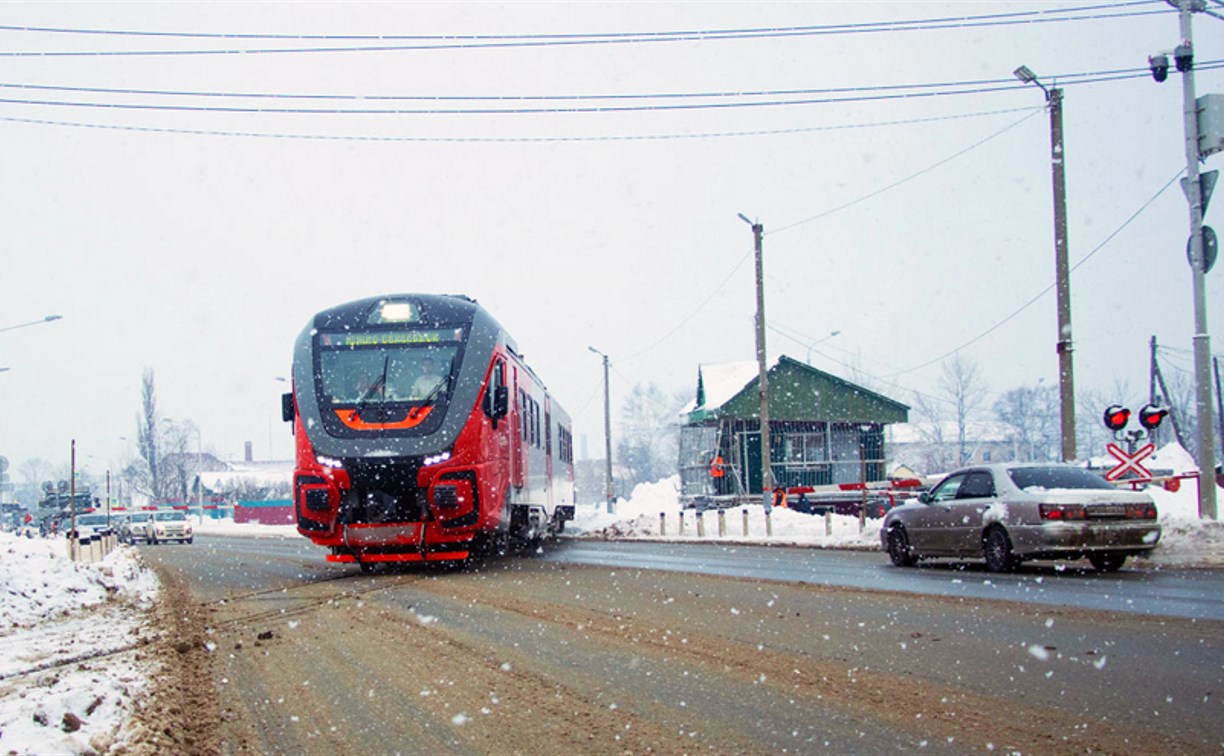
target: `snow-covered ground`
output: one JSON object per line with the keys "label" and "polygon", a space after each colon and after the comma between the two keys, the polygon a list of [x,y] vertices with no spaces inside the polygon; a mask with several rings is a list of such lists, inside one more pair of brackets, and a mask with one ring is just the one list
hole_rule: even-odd
{"label": "snow-covered ground", "polygon": [[74,563],[68,559],[65,540],[20,537],[0,532],[0,733],[0,752],[23,754],[109,752],[124,747],[126,724],[141,693],[147,686],[150,671],[140,662],[132,646],[143,629],[144,616],[158,594],[158,580],[141,563],[135,548],[118,548],[99,563]]}
{"label": "snow-covered ground", "polygon": [[[152,672],[136,658],[132,646],[159,588],[134,548],[121,546],[100,563],[70,563],[63,540],[28,539],[0,532],[0,749],[0,753],[108,753],[125,749],[128,719]],[[844,516],[821,517],[775,508],[767,536],[763,507],[751,505],[725,512],[726,535],[719,535],[717,516],[711,511],[704,516],[704,536],[697,536],[694,512],[685,512],[684,533],[679,533],[678,479],[641,485],[610,514],[603,505],[580,505],[566,536],[620,539],[753,543],[830,548],[879,549],[879,520],[869,520],[861,533],[857,518]],[[1197,492],[1193,481],[1186,481],[1176,493],[1149,487],[1160,513],[1164,535],[1147,564],[1174,566],[1224,566],[1224,522],[1201,522],[1197,516]],[[207,520],[196,524],[197,532],[270,537],[300,537],[293,526],[236,525],[232,520]],[[1187,469],[1175,450],[1161,449],[1159,467]],[[1224,490],[1217,489],[1217,498],[1224,503]],[[746,512],[749,535],[743,535]]]}

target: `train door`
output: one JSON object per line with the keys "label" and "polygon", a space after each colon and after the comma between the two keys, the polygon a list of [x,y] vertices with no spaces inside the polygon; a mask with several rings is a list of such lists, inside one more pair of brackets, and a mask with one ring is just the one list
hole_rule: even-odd
{"label": "train door", "polygon": [[544,410],[544,440],[545,462],[545,487],[546,495],[545,500],[549,513],[553,507],[553,457],[551,411],[551,397],[546,395]]}
{"label": "train door", "polygon": [[523,439],[526,426],[523,403],[523,394],[518,385],[518,370],[515,366],[511,372],[510,394],[515,399],[512,403],[510,429],[511,442],[510,447],[510,462],[511,484],[516,489],[521,489],[524,484],[524,457]]}

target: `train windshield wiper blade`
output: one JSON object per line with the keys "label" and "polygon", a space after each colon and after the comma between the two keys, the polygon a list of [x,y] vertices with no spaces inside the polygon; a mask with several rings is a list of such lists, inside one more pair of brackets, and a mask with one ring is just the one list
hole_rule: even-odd
{"label": "train windshield wiper blade", "polygon": [[440,380],[421,401],[420,406],[424,407],[432,405],[439,395],[445,389],[449,382],[449,376]]}
{"label": "train windshield wiper blade", "polygon": [[361,397],[353,411],[352,417],[358,417],[372,398],[380,388],[385,387],[389,361],[389,355],[384,355],[384,363],[381,376],[370,385]]}

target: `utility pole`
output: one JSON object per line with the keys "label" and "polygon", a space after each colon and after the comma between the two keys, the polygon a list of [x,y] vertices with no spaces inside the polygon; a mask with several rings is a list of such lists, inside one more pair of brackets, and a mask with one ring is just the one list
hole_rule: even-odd
{"label": "utility pole", "polygon": [[615,513],[615,499],[613,486],[611,444],[610,419],[609,360],[607,355],[589,346],[590,351],[602,357],[603,367],[604,395],[605,445],[606,477],[606,507],[608,513]]}
{"label": "utility pole", "polygon": [[1060,423],[1061,435],[1061,459],[1065,462],[1076,460],[1075,408],[1072,350],[1071,301],[1070,297],[1065,180],[1065,154],[1063,140],[1062,105],[1062,90],[1057,87],[1046,88],[1027,66],[1021,66],[1014,71],[1014,75],[1023,82],[1035,84],[1044,91],[1049,106],[1055,245],[1055,267],[1058,335],[1056,346],[1059,363]]}
{"label": "utility pole", "polygon": [[739,213],[739,218],[752,227],[754,238],[756,290],[756,349],[759,375],[758,381],[760,404],[760,428],[762,467],[762,498],[765,511],[772,510],[772,494],[771,447],[768,404],[768,384],[766,354],[763,270],[763,224],[750,221],[745,215]]}
{"label": "utility pole", "polygon": [[1175,53],[1177,68],[1182,73],[1184,122],[1185,126],[1186,184],[1190,221],[1190,261],[1192,270],[1194,309],[1194,345],[1196,393],[1196,412],[1198,420],[1199,512],[1200,518],[1217,519],[1215,473],[1214,425],[1210,373],[1211,356],[1208,329],[1205,285],[1206,259],[1203,244],[1203,209],[1199,170],[1200,150],[1193,64],[1192,20],[1192,0],[1178,0],[1181,42]]}

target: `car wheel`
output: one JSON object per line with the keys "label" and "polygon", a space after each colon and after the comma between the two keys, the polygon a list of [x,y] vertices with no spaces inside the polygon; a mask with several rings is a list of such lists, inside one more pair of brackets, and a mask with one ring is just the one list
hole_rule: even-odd
{"label": "car wheel", "polygon": [[1016,567],[1017,561],[1013,554],[1010,540],[1006,532],[1001,527],[995,527],[988,531],[983,541],[983,554],[987,567],[990,571],[1003,573],[1012,571]]}
{"label": "car wheel", "polygon": [[894,527],[889,530],[887,538],[888,553],[891,561],[896,567],[909,567],[914,565],[917,560],[911,553],[907,536],[902,528]]}
{"label": "car wheel", "polygon": [[1119,570],[1127,559],[1127,555],[1115,552],[1096,552],[1088,554],[1088,559],[1095,569],[1100,572],[1111,572]]}
{"label": "car wheel", "polygon": [[193,543],[193,537],[190,537],[185,540],[186,545],[187,544],[189,544]]}

